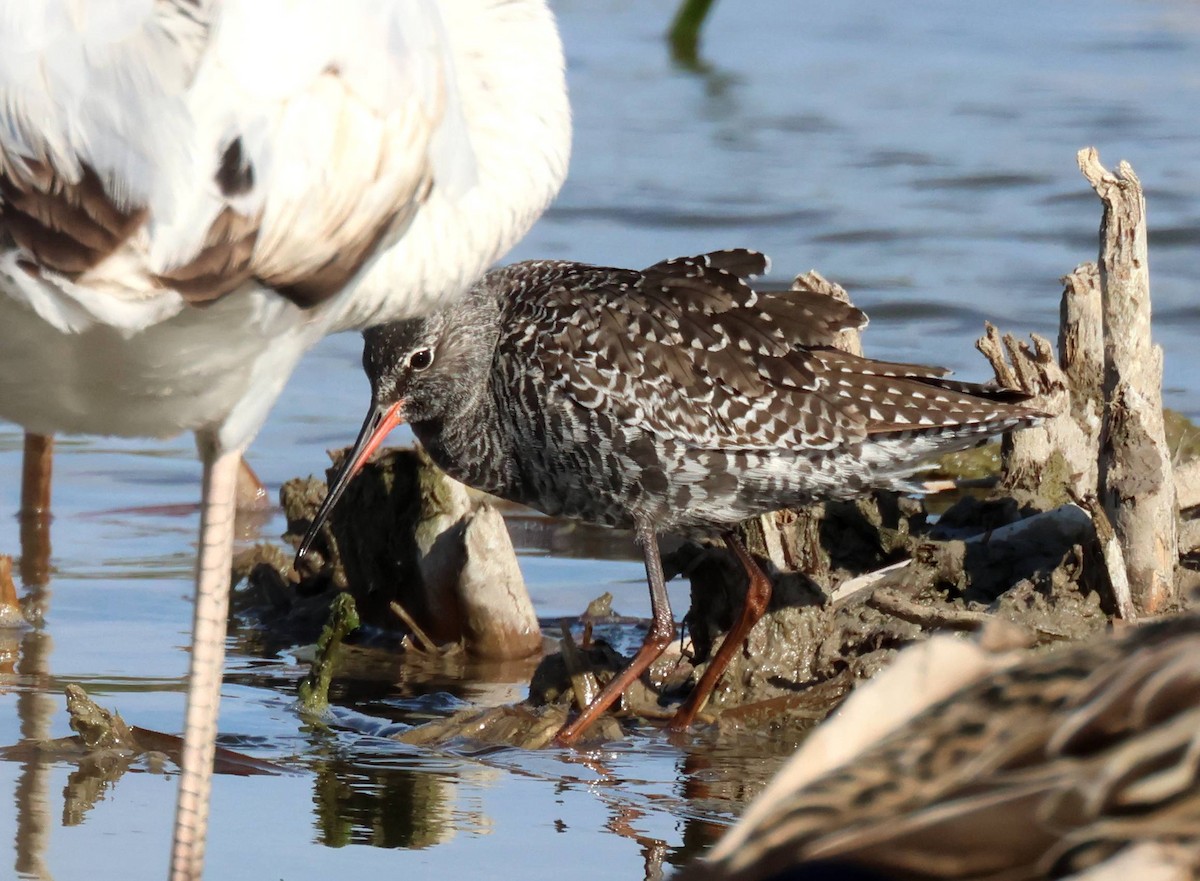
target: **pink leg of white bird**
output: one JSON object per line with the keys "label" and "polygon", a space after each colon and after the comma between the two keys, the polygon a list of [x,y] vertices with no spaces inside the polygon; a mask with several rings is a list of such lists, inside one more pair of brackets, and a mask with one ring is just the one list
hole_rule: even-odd
{"label": "pink leg of white bird", "polygon": [[198,444],[204,466],[200,542],[197,571],[192,648],[181,773],[171,859],[171,881],[197,881],[202,875],[225,648],[234,527],[236,485],[240,463],[240,451],[219,452],[212,440],[198,435]]}

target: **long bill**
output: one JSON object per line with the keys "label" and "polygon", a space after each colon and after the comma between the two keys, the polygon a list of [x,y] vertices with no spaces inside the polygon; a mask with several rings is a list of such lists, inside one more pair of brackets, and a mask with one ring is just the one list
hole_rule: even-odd
{"label": "long bill", "polygon": [[321,527],[352,480],[390,432],[404,421],[402,410],[404,401],[400,400],[388,406],[374,405],[365,420],[353,446],[344,460],[341,469],[332,482],[325,498],[297,550],[296,564],[302,559],[310,548]]}

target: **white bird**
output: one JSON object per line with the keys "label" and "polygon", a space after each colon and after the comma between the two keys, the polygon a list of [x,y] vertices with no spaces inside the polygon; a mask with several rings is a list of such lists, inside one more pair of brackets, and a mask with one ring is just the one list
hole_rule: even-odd
{"label": "white bird", "polygon": [[525,233],[559,189],[566,172],[571,132],[560,39],[544,0],[393,0],[368,4],[297,0],[62,0],[5,4],[0,11],[0,417],[41,435],[59,432],[160,437],[194,431],[204,473],[189,697],[171,873],[175,879],[200,876],[224,649],[232,542],[233,490],[238,462],[301,355],[326,334],[417,314],[458,295]]}

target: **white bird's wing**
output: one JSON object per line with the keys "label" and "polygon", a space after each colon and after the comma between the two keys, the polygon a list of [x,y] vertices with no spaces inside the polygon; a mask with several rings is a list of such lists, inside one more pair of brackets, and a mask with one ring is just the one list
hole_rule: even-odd
{"label": "white bird's wing", "polygon": [[[380,244],[399,233],[426,197],[435,175],[440,187],[470,187],[475,162],[455,90],[455,77],[438,10],[432,2],[329,3],[324,0],[251,0],[222,2],[91,0],[4,5],[0,12],[0,241],[7,256],[44,290],[46,280],[69,295],[80,288],[132,301],[172,297],[179,303],[212,301],[254,278],[301,305],[316,305],[341,290]],[[6,292],[20,297],[21,279],[9,272]]]}

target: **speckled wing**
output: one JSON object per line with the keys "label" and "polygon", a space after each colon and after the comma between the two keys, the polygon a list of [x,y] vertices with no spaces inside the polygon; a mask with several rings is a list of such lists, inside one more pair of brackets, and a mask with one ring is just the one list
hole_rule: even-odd
{"label": "speckled wing", "polygon": [[946,379],[942,368],[877,361],[849,354],[831,346],[838,331],[865,326],[866,316],[851,304],[813,291],[756,292],[747,279],[767,271],[766,257],[749,250],[728,250],[660,262],[640,272],[562,263],[531,264],[508,325],[540,329],[514,345],[528,347],[550,387],[586,408],[603,409],[620,422],[706,450],[823,450],[859,444],[873,437],[919,434],[964,438],[992,434],[1030,421],[1038,414],[1010,406],[1027,398],[1020,393]]}
{"label": "speckled wing", "polygon": [[806,449],[835,446],[865,438],[867,427],[863,414],[825,379],[826,367],[810,347],[827,345],[835,331],[864,324],[862,312],[834,298],[797,292],[757,293],[746,279],[767,270],[767,259],[754,251],[733,250],[663,261],[640,272],[583,266],[569,267],[550,284],[529,286],[540,294],[518,299],[514,324],[528,321],[546,330],[553,344],[534,345],[533,355],[551,387],[586,408],[602,408],[623,423],[706,449]]}

